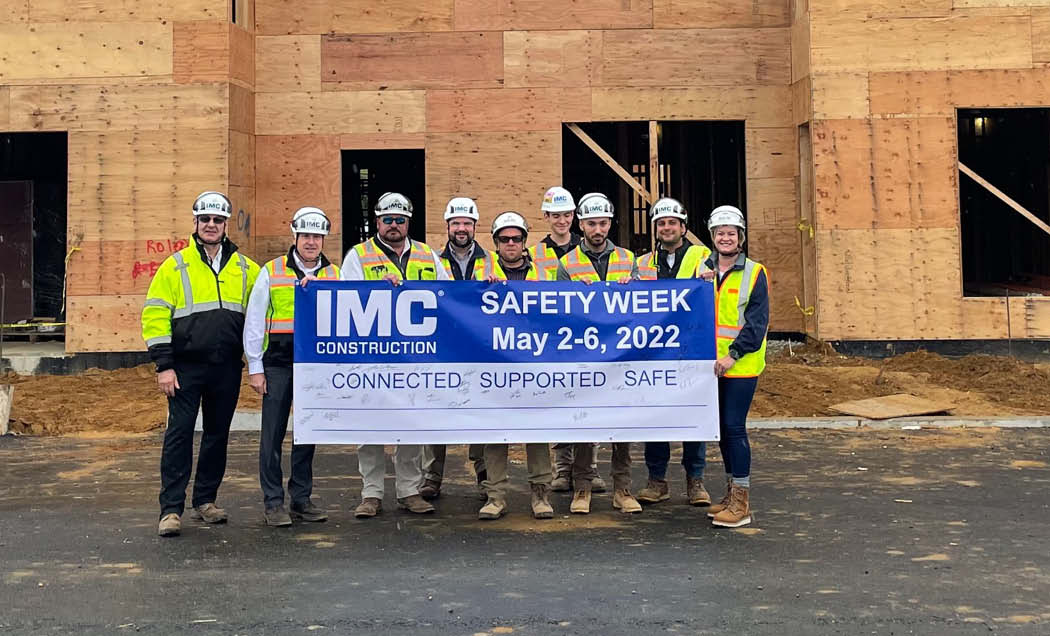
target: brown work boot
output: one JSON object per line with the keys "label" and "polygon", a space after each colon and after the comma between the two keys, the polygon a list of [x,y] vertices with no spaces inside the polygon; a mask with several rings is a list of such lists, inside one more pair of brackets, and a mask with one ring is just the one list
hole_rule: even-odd
{"label": "brown work boot", "polygon": [[379,498],[371,497],[365,497],[359,505],[354,509],[354,516],[357,518],[368,518],[375,517],[378,513],[382,511],[382,503]]}
{"label": "brown work boot", "polygon": [[296,519],[308,522],[325,522],[328,518],[328,514],[324,509],[318,506],[309,498],[300,502],[292,502],[290,509],[290,517]]}
{"label": "brown work boot", "polygon": [[495,520],[500,518],[504,513],[506,509],[506,505],[504,500],[492,497],[488,497],[485,505],[478,511],[478,520]]}
{"label": "brown work boot", "polygon": [[699,478],[693,478],[687,477],[687,498],[690,505],[695,506],[707,506],[711,504],[711,499],[710,495],[706,490],[703,484],[703,480]]}
{"label": "brown work boot", "polygon": [[162,537],[167,537],[178,536],[181,532],[181,521],[180,516],[176,513],[170,513],[165,515],[160,519],[158,529],[158,535]]}
{"label": "brown work boot", "polygon": [[715,515],[725,509],[728,505],[731,497],[732,485],[731,478],[727,477],[726,488],[726,493],[719,503],[710,506],[707,511],[707,516],[713,519]]}
{"label": "brown work boot", "polygon": [[292,525],[292,521],[290,516],[282,504],[277,506],[269,507],[264,509],[264,521],[267,526],[274,527],[286,527]]}
{"label": "brown work boot", "polygon": [[567,492],[572,490],[572,482],[570,473],[566,472],[563,472],[556,475],[553,480],[550,487],[552,491],[559,492]]}
{"label": "brown work boot", "polygon": [[650,478],[646,486],[639,491],[637,498],[641,503],[655,504],[670,499],[669,485],[667,481],[663,479],[654,479]]}
{"label": "brown work boot", "polygon": [[714,526],[733,528],[739,527],[750,524],[752,520],[749,502],[749,488],[737,486],[732,486],[730,500],[726,508],[716,514],[712,520]]}
{"label": "brown work boot", "polygon": [[228,519],[226,511],[218,507],[213,503],[206,503],[194,508],[194,512],[193,519],[203,521],[209,524],[217,524],[226,523]]}
{"label": "brown work boot", "polygon": [[440,491],[441,483],[427,479],[420,489],[420,496],[427,500],[435,499],[440,496]]}
{"label": "brown work boot", "polygon": [[553,518],[553,508],[549,501],[549,489],[547,485],[543,484],[533,484],[531,487],[532,494],[531,503],[533,517],[537,519],[548,519]]}
{"label": "brown work boot", "polygon": [[574,494],[570,507],[570,512],[574,514],[589,514],[590,510],[591,494],[591,490],[577,489]]}
{"label": "brown work boot", "polygon": [[398,504],[399,508],[417,514],[427,514],[435,512],[435,507],[417,494],[398,499]]}
{"label": "brown work boot", "polygon": [[642,506],[638,501],[630,492],[629,488],[623,488],[614,490],[612,504],[614,508],[628,514],[639,513],[642,511]]}

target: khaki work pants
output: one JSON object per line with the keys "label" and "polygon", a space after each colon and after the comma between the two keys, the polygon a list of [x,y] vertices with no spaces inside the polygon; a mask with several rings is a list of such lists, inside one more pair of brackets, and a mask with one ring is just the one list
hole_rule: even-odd
{"label": "khaki work pants", "polygon": [[[508,464],[509,444],[486,444],[484,450],[484,459],[487,472],[487,479],[482,482],[482,486],[489,498],[498,500],[505,501],[508,478]],[[529,485],[535,485],[540,484],[550,486],[552,479],[552,468],[549,445],[545,443],[525,444],[526,450],[526,459]]]}
{"label": "khaki work pants", "polygon": [[[597,471],[592,467],[594,463],[595,445],[591,443],[578,443],[573,445],[574,456],[572,467],[573,486],[575,490],[582,490],[591,491],[591,482]],[[611,474],[614,490],[630,489],[631,484],[631,476],[630,469],[631,463],[630,446],[629,442],[612,443]]]}
{"label": "khaki work pants", "polygon": [[[440,486],[443,480],[447,450],[446,445],[423,445],[422,466],[424,479],[434,482]],[[476,479],[478,474],[485,472],[486,467],[483,455],[484,444],[469,444],[468,449],[468,457],[473,465]]]}

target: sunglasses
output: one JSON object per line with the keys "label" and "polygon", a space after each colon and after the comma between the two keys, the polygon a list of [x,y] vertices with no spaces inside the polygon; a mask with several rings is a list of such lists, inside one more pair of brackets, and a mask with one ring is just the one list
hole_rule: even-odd
{"label": "sunglasses", "polygon": [[226,222],[226,217],[218,216],[212,216],[202,215],[196,217],[199,221],[206,224],[211,223],[218,225],[222,224]]}
{"label": "sunglasses", "polygon": [[385,224],[390,225],[396,224],[397,225],[403,225],[407,223],[408,219],[402,216],[385,216],[380,218],[380,221]]}
{"label": "sunglasses", "polygon": [[498,236],[497,241],[502,244],[515,243],[523,243],[525,237],[518,235],[516,236]]}

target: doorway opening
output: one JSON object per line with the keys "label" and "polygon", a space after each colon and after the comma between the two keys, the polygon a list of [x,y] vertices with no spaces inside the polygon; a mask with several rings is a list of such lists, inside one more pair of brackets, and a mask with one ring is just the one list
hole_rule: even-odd
{"label": "doorway opening", "polygon": [[341,154],[342,164],[342,201],[343,253],[375,235],[375,222],[374,207],[379,197],[386,192],[399,192],[407,197],[414,207],[408,235],[414,240],[426,242],[425,152],[421,149],[399,149],[395,150],[343,150]]}
{"label": "doorway opening", "polygon": [[0,133],[0,271],[6,281],[4,319],[6,323],[29,322],[43,323],[64,321],[64,296],[67,216],[67,132],[48,133]]}
{"label": "doorway opening", "polygon": [[[638,253],[649,252],[652,244],[649,216],[650,201],[664,195],[678,199],[689,212],[688,229],[701,241],[708,242],[706,223],[711,210],[719,205],[734,205],[746,213],[745,127],[742,121],[636,121],[632,122],[595,122],[564,125],[562,134],[563,184],[577,199],[587,192],[600,192],[609,196],[617,211],[609,236],[616,243]],[[636,182],[635,188],[609,162],[615,162]]]}
{"label": "doorway opening", "polygon": [[959,109],[958,114],[958,143],[961,174],[959,180],[962,248],[961,253],[965,296],[1050,295],[1050,143],[1050,108],[1020,108],[1016,109]]}

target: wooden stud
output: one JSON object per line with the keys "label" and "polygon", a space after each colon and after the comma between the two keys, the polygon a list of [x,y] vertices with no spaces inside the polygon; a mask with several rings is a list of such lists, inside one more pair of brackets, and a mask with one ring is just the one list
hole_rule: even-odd
{"label": "wooden stud", "polygon": [[659,168],[659,122],[650,119],[648,126],[649,148],[649,165],[648,169],[650,201],[654,202],[659,199],[659,183],[660,179]]}
{"label": "wooden stud", "polygon": [[647,189],[644,187],[606,151],[588,135],[575,123],[569,123],[565,126],[572,132],[586,145],[630,187],[642,197],[647,203],[652,204],[655,200]]}
{"label": "wooden stud", "polygon": [[959,160],[958,165],[960,171],[968,176],[988,191],[1031,222],[1046,233],[1050,235],[1050,226],[993,185],[960,161]]}

